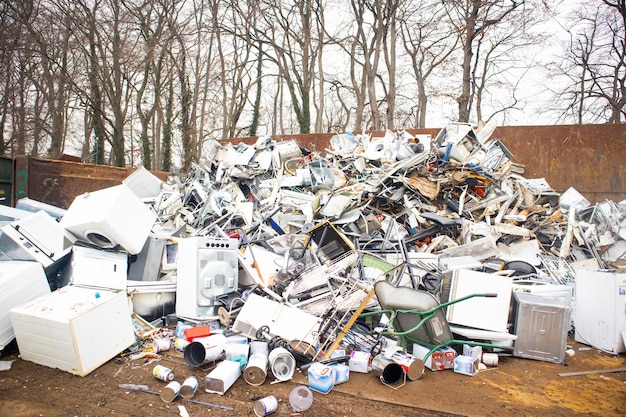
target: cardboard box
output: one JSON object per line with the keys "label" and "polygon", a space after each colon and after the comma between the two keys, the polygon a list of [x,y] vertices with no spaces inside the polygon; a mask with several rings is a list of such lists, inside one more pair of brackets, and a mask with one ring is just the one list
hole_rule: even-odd
{"label": "cardboard box", "polygon": [[444,369],[453,369],[454,367],[454,363],[456,356],[457,358],[457,353],[455,349],[449,346],[442,348],[437,352],[441,351],[443,355],[443,359]]}
{"label": "cardboard box", "polygon": [[479,369],[479,359],[471,356],[464,355],[460,355],[455,358],[454,365],[454,372],[463,374],[473,376],[477,374]]}

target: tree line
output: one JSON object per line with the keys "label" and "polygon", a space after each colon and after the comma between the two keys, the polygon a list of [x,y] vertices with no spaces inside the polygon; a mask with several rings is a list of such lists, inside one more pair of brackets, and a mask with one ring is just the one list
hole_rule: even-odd
{"label": "tree line", "polygon": [[[207,140],[247,136],[421,128],[446,104],[448,119],[463,122],[486,123],[492,120],[505,125],[513,113],[523,111],[528,99],[527,81],[534,81],[538,92],[554,100],[548,105],[556,123],[623,123],[626,118],[625,0],[593,0],[574,9],[562,31],[571,37],[562,45],[555,45],[546,31],[565,2],[539,0],[119,0],[1,0],[0,9],[0,155],[26,154],[56,158],[66,152],[80,154],[82,161],[120,166],[143,164],[146,168],[160,170],[185,169],[200,156]],[[542,63],[540,55],[550,44],[563,50],[558,60]],[[537,67],[543,68],[544,80],[529,80]]]}

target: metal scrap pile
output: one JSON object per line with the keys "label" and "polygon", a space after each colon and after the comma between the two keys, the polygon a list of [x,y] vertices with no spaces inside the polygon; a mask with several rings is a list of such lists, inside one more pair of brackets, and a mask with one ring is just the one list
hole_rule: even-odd
{"label": "metal scrap pile", "polygon": [[[493,126],[477,132],[468,124],[450,124],[435,138],[388,131],[383,138],[348,133],[333,136],[324,152],[311,152],[300,147],[295,140],[279,142],[261,136],[254,145],[211,143],[209,154],[192,166],[186,177],[172,182],[173,186],[154,203],[160,219],[185,230],[185,236],[219,236],[239,239],[240,251],[240,290],[213,297],[212,315],[221,310],[226,317],[221,323],[231,325],[250,288],[257,289],[267,297],[321,319],[295,339],[306,340],[315,347],[314,358],[341,344],[367,349],[376,342],[350,332],[350,318],[358,312],[379,309],[376,298],[367,298],[375,282],[383,279],[398,285],[430,292],[441,302],[446,302],[445,276],[460,259],[465,267],[522,279],[574,287],[576,264],[589,268],[620,268],[626,259],[625,224],[626,204],[607,202],[591,206],[574,188],[561,195],[553,190],[544,179],[524,179],[522,166],[513,163],[513,156],[499,139],[492,139]],[[269,332],[267,338],[290,339],[284,335]],[[250,338],[263,336],[251,331]]]}
{"label": "metal scrap pile", "polygon": [[[262,136],[254,146],[212,143],[209,154],[192,167],[185,179],[170,191],[163,193],[156,205],[161,221],[171,220],[177,227],[185,226],[191,235],[207,235],[219,228],[222,232],[240,234],[243,242],[282,255],[290,248],[286,264],[295,264],[303,254],[302,246],[307,230],[327,220],[351,242],[359,253],[374,253],[395,250],[402,253],[413,252],[454,255],[471,255],[481,260],[493,258],[507,261],[516,245],[535,240],[540,255],[563,258],[569,262],[595,260],[601,268],[618,268],[624,261],[624,228],[625,206],[608,201],[593,206],[572,188],[562,195],[552,190],[544,179],[527,179],[522,176],[524,168],[513,163],[511,154],[500,140],[490,138],[489,127],[477,133],[469,124],[450,124],[434,140],[428,135],[414,137],[405,132],[390,132],[380,138],[348,133],[331,137],[329,150],[313,153],[299,147],[295,140],[278,142]],[[291,267],[288,275],[287,279],[298,278],[297,268]],[[263,271],[267,280],[276,273]],[[312,265],[301,265],[301,269],[310,269]],[[540,267],[539,259],[530,262]]]}
{"label": "metal scrap pile", "polygon": [[[408,365],[417,361],[434,370],[457,366],[449,346],[456,335],[492,349],[513,350],[516,356],[563,363],[578,270],[621,270],[626,260],[626,202],[591,204],[573,188],[559,195],[543,178],[527,179],[503,142],[491,138],[492,125],[476,132],[470,124],[449,124],[435,137],[388,131],[382,138],[348,133],[333,136],[324,152],[309,152],[293,140],[277,142],[265,136],[252,145],[211,142],[207,154],[182,177],[171,177],[166,184],[144,169],[136,170],[121,185],[78,196],[57,222],[44,216],[46,226],[25,218],[4,226],[0,249],[7,261],[35,260],[41,262],[53,293],[14,313],[21,316],[36,315],[43,305],[79,290],[81,285],[100,284],[96,299],[125,288],[131,302],[133,319],[126,318],[126,339],[103,355],[105,360],[130,346],[133,326],[141,342],[133,354],[156,354],[156,340],[164,337],[181,349],[188,364],[195,367],[226,357],[240,364],[227,371],[233,382],[242,372],[248,383],[257,385],[259,373],[252,372],[252,342],[230,354],[211,333],[233,334],[245,340],[267,342],[266,351],[282,348],[304,363],[326,362],[349,351],[350,371],[365,372],[376,367],[387,386],[422,376]],[[52,231],[59,248],[45,258],[31,243],[16,251],[26,225],[32,223],[31,237]],[[553,329],[537,329],[531,315],[548,313],[532,309],[543,302],[551,303]],[[30,358],[24,340],[32,336],[30,326],[17,323],[16,335],[23,358]],[[551,292],[551,301],[513,296],[513,292],[534,292],[540,283]],[[475,351],[464,351],[459,372],[473,375]],[[402,372],[389,380],[385,374],[390,360],[404,365]],[[610,345],[601,348],[616,353],[624,350],[613,334]],[[180,329],[204,330],[197,343]],[[585,293],[576,294],[576,308],[585,308]],[[423,319],[401,315],[431,310]],[[291,363],[278,379],[288,379],[293,370]],[[580,321],[582,329],[598,327],[589,320]],[[39,363],[59,366],[53,358]],[[82,296],[93,302],[92,289]],[[587,335],[580,334],[581,342],[590,343]],[[162,329],[176,326],[175,335]],[[519,306],[532,307],[526,314]],[[373,356],[364,359],[354,352]]]}

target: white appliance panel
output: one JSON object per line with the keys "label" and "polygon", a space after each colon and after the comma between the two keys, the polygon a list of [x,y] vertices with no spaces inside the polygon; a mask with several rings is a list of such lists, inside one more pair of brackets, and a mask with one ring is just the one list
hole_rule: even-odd
{"label": "white appliance panel", "polygon": [[13,308],[30,301],[42,295],[50,294],[50,288],[43,269],[42,265],[37,262],[19,261],[4,261],[0,263],[0,344],[5,346],[12,341],[15,337],[14,331],[10,319],[9,311]]}
{"label": "white appliance panel", "polygon": [[512,291],[512,278],[465,269],[458,269],[453,272],[451,278],[449,300],[456,300],[471,294],[496,293],[498,297],[473,297],[448,306],[446,316],[449,323],[499,332],[508,332],[508,322]]}
{"label": "white appliance panel", "polygon": [[621,334],[626,328],[626,274],[622,274],[599,271],[577,270],[576,273],[574,315],[575,335],[575,340],[613,354],[625,352],[626,348]]}
{"label": "white appliance panel", "polygon": [[94,287],[106,289],[125,290],[127,283],[127,261],[128,255],[124,252],[116,252],[93,248],[78,246],[74,246],[71,258],[69,264],[70,284],[75,286]]}
{"label": "white appliance panel", "polygon": [[238,287],[238,243],[236,239],[199,236],[179,240],[177,255],[178,262],[177,277],[176,308],[176,316],[194,319],[204,319],[217,317],[215,302],[216,297],[235,291]]}
{"label": "white appliance panel", "polygon": [[71,234],[65,231],[61,225],[44,211],[40,211],[22,218],[2,227],[2,234],[7,235],[2,239],[11,238],[23,254],[19,255],[19,259],[13,258],[13,260],[34,260],[40,263],[46,268],[50,267],[70,253],[73,244],[75,240]]}

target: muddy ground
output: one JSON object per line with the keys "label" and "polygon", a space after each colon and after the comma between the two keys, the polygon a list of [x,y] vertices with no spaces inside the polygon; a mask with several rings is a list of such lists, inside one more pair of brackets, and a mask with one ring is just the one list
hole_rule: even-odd
{"label": "muddy ground", "polygon": [[[295,413],[289,404],[289,393],[296,386],[307,383],[305,376],[299,372],[289,382],[273,383],[271,376],[260,386],[248,385],[242,377],[223,395],[203,391],[202,381],[211,368],[199,369],[188,366],[181,354],[173,350],[165,352],[158,360],[114,358],[84,377],[21,360],[17,351],[3,352],[1,360],[14,361],[10,370],[0,372],[0,417],[131,416],[135,417],[182,416],[180,406],[191,416],[254,416],[253,405],[255,399],[273,395],[279,400],[278,408],[271,416],[329,417],[334,416],[519,416],[626,416],[626,371],[608,371],[626,367],[626,354],[614,356],[569,340],[575,355],[566,357],[567,365],[511,357],[500,357],[499,364],[472,377],[455,373],[451,370],[436,372],[426,369],[422,378],[395,389],[383,385],[376,373],[351,373],[348,382],[335,386],[329,394],[313,392],[313,405],[305,412]],[[177,399],[170,403],[163,402],[159,395],[119,388],[119,384],[146,384],[152,392],[159,392],[167,384],[152,377],[152,369],[159,363],[172,368],[180,382],[188,375],[196,375],[202,383],[193,399],[204,404],[193,403]],[[558,374],[583,371],[582,375],[562,377]]]}

